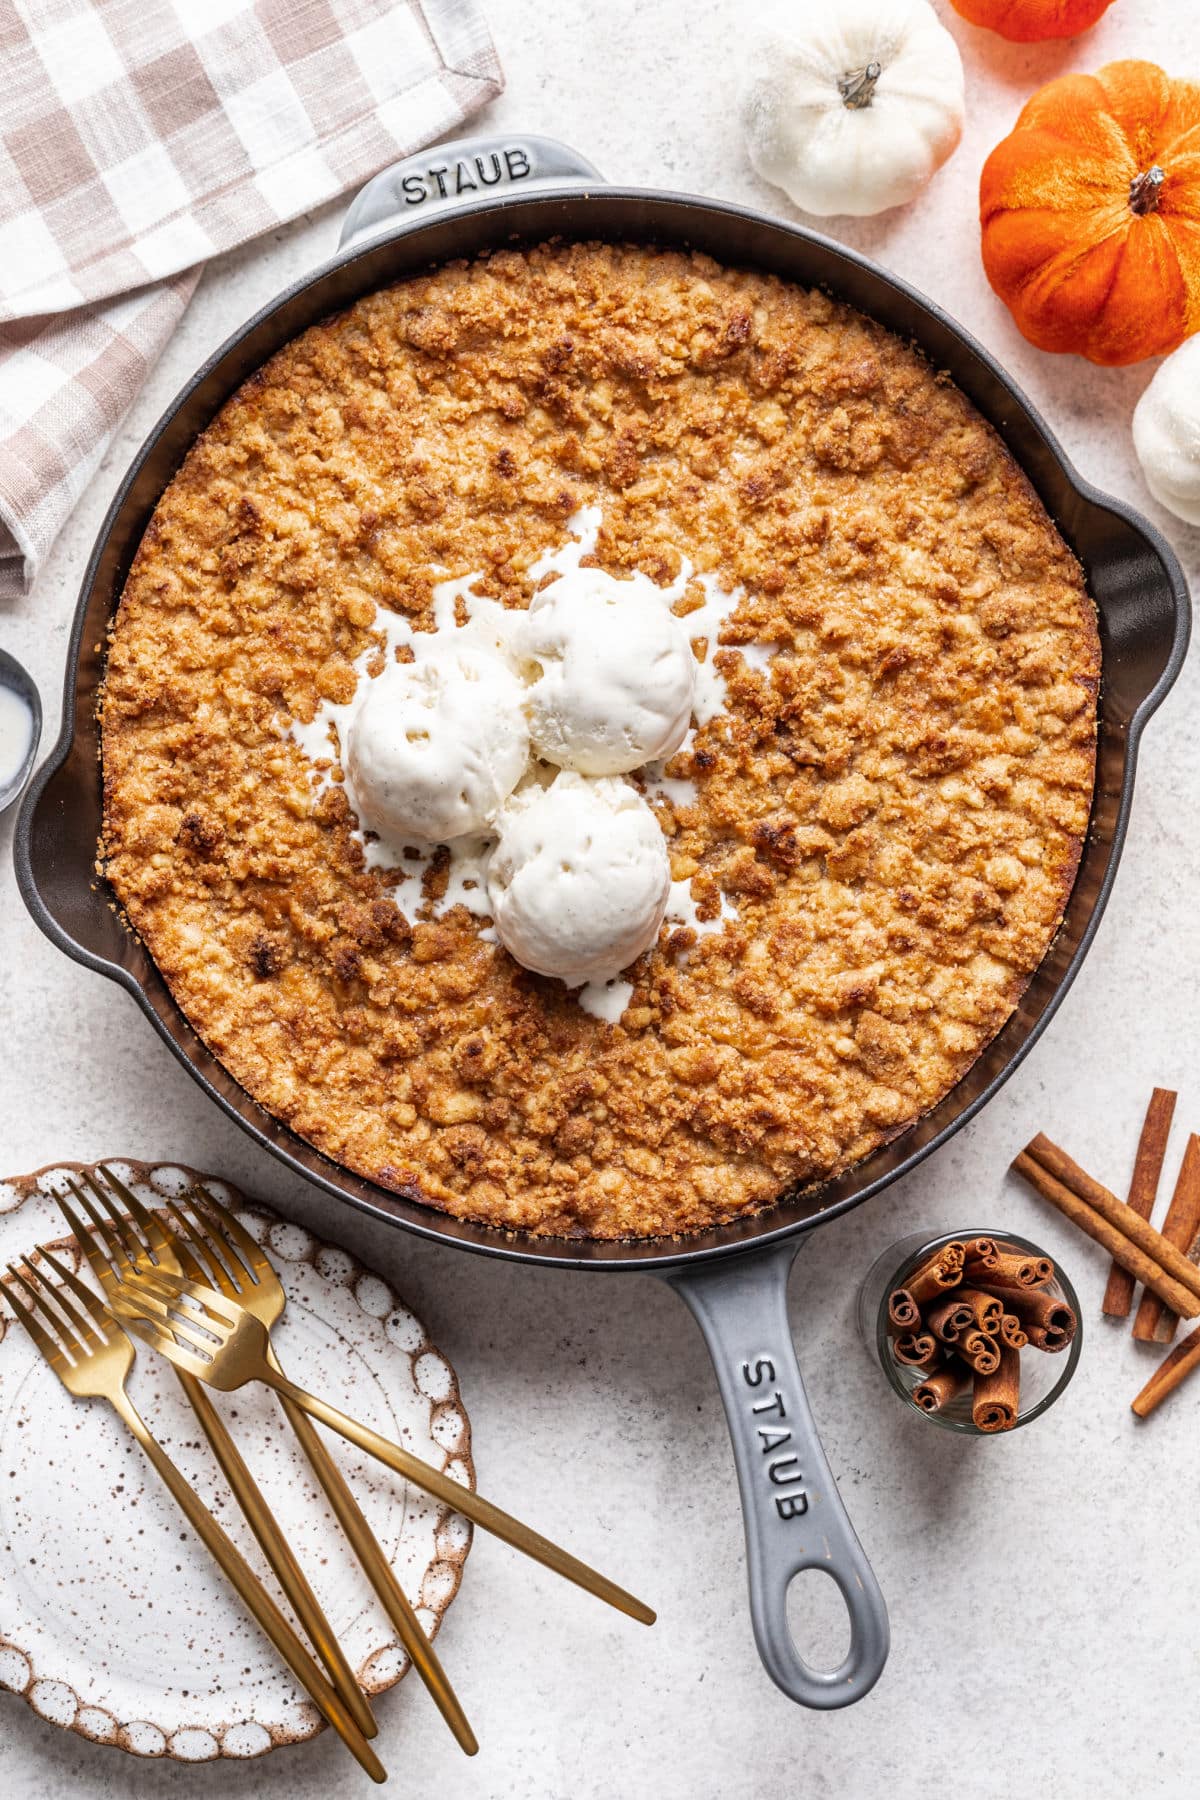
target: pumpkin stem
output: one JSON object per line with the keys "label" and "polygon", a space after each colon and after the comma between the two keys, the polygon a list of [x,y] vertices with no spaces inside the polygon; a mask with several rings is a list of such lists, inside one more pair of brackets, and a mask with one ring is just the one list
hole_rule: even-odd
{"label": "pumpkin stem", "polygon": [[1129,205],[1132,212],[1138,216],[1144,216],[1157,210],[1159,191],[1165,179],[1164,171],[1157,165],[1153,165],[1146,171],[1135,176],[1130,184]]}
{"label": "pumpkin stem", "polygon": [[863,67],[848,72],[838,80],[838,89],[846,109],[855,110],[867,107],[871,103],[876,85],[882,73],[882,65],[877,61],[871,61]]}

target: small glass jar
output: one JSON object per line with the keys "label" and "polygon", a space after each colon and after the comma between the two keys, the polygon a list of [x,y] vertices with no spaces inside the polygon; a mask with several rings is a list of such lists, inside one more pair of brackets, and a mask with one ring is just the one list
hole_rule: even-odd
{"label": "small glass jar", "polygon": [[[1039,1258],[1047,1255],[1039,1246],[1013,1233],[975,1227],[931,1236],[918,1231],[890,1245],[876,1260],[863,1280],[858,1299],[859,1327],[869,1354],[878,1361],[893,1389],[915,1415],[945,1429],[980,1437],[1006,1434],[983,1433],[973,1422],[971,1386],[939,1410],[927,1412],[913,1402],[912,1393],[925,1380],[925,1370],[898,1363],[892,1351],[888,1317],[888,1295],[904,1286],[920,1265],[945,1245],[979,1237],[994,1239],[1000,1248]],[[1067,1302],[1075,1313],[1077,1324],[1073,1339],[1063,1351],[1049,1353],[1028,1345],[1021,1353],[1018,1410],[1013,1429],[1025,1425],[1048,1410],[1069,1384],[1079,1360],[1082,1338],[1082,1320],[1076,1293],[1056,1261],[1055,1278],[1043,1291]]]}

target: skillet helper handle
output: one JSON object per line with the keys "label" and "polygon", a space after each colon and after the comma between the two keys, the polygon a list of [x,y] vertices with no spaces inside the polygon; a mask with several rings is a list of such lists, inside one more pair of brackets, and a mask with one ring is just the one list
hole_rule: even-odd
{"label": "skillet helper handle", "polygon": [[[790,1242],[731,1260],[679,1270],[664,1276],[694,1314],[712,1357],[730,1431],[744,1516],[752,1624],[761,1660],[776,1685],[795,1702],[823,1711],[847,1706],[864,1697],[881,1674],[889,1649],[889,1624],[883,1596],[849,1519],[823,1452],[805,1392],[787,1315],[787,1282],[797,1245]],[[813,1669],[798,1653],[788,1622],[787,1595],[792,1578],[811,1567],[824,1570],[837,1582],[850,1617],[852,1642],[838,1669]]]}
{"label": "skillet helper handle", "polygon": [[554,139],[520,133],[470,136],[430,147],[382,171],[361,189],[346,214],[339,240],[341,251],[361,240],[391,233],[473,202],[563,186],[592,186],[603,182],[595,168],[581,155]]}

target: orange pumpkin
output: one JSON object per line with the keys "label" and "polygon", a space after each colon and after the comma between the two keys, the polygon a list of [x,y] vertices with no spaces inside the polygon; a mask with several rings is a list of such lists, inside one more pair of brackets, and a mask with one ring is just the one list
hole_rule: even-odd
{"label": "orange pumpkin", "polygon": [[1045,85],[1027,102],[1011,134],[992,151],[982,170],[980,194],[983,263],[989,280],[1026,337],[1043,350],[1078,353],[1097,363],[1117,366],[1171,351],[1200,326],[1200,84],[1169,78],[1151,62],[1128,61],[1109,64],[1094,75],[1067,75]]}
{"label": "orange pumpkin", "polygon": [[1074,36],[1094,26],[1113,0],[951,0],[955,10],[969,22],[992,30],[1013,42],[1031,42]]}

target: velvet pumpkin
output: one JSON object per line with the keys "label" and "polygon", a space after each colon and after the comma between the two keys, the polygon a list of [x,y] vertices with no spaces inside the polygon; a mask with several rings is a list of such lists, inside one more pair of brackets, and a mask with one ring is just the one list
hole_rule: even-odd
{"label": "velvet pumpkin", "polygon": [[964,77],[957,45],[926,0],[836,0],[836,5],[761,7],[748,28],[740,106],[750,160],[761,177],[786,191],[796,206],[815,215],[869,215],[911,201],[958,145],[964,121]]}
{"label": "velvet pumpkin", "polygon": [[1032,42],[1074,36],[1094,26],[1113,0],[950,0],[956,11],[969,22],[992,30],[1013,42]]}
{"label": "velvet pumpkin", "polygon": [[1043,350],[1078,353],[1100,364],[1125,364],[1171,351],[1200,326],[1200,84],[1168,78],[1154,63],[1127,61],[1109,64],[1094,75],[1066,75],[1047,84],[1028,101],[1011,134],[992,151],[982,170],[980,194],[983,263],[989,280],[1026,337]]}

